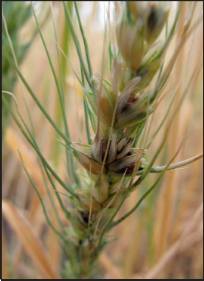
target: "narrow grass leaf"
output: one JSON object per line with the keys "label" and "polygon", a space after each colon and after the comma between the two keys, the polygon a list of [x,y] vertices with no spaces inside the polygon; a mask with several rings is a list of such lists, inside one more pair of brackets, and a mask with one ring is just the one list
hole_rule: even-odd
{"label": "narrow grass leaf", "polygon": [[71,18],[70,14],[66,5],[65,1],[63,1],[63,3],[65,14],[67,21],[68,24],[74,41],[77,51],[80,62],[80,64],[82,68],[87,81],[90,87],[91,88],[92,88],[92,84],[88,73],[83,59],[81,50],[80,45],[78,40],[77,35],[75,32],[73,24]]}
{"label": "narrow grass leaf", "polygon": [[89,72],[89,76],[92,77],[92,67],[90,59],[89,51],[87,42],[83,28],[83,26],[81,22],[81,19],[79,14],[77,2],[75,0],[74,3],[75,8],[78,21],[81,33],[83,40],[86,56]]}

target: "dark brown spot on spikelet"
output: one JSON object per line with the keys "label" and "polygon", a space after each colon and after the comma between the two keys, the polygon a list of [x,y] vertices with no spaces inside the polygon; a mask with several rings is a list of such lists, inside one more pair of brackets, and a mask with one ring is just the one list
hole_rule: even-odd
{"label": "dark brown spot on spikelet", "polygon": [[136,102],[138,98],[135,94],[131,93],[131,95],[130,95],[128,100],[124,107],[123,106],[122,113],[129,108]]}

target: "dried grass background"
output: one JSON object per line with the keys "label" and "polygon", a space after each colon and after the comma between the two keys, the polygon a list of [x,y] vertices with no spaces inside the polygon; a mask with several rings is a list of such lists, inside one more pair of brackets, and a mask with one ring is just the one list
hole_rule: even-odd
{"label": "dried grass background", "polygon": [[[103,279],[162,279],[201,279],[203,275],[203,250],[202,239],[203,229],[202,218],[203,172],[201,159],[180,170],[167,172],[161,183],[147,198],[139,209],[111,232],[113,236],[117,235],[118,239],[107,246],[106,250],[100,257]],[[63,257],[59,242],[52,230],[48,227],[39,200],[22,167],[16,148],[20,150],[26,165],[41,194],[49,212],[50,208],[36,155],[11,119],[7,129],[3,146],[2,190],[3,200],[3,250],[2,254],[3,262],[3,278],[8,279],[35,278],[45,278],[56,279],[60,272]],[[190,88],[187,96],[175,120],[169,135],[168,144],[158,160],[158,165],[167,163],[169,159],[173,156],[182,140],[189,135],[175,161],[180,161],[191,157],[202,152],[203,142],[203,74],[201,70]],[[52,117],[60,123],[59,102],[48,61],[39,36],[37,36],[25,60],[21,66],[21,70],[31,87]],[[202,61],[203,39],[202,23],[196,30],[188,40],[175,65],[169,81],[164,90],[166,94],[159,107],[154,114],[150,130],[150,139],[165,113],[176,88],[178,87],[178,99],[196,66]],[[58,175],[66,180],[65,155],[64,150],[52,136],[56,137],[55,133],[22,85],[17,81],[14,92],[18,102],[19,109],[28,124],[29,122],[22,96],[25,95],[35,127],[36,137],[43,154],[53,166]],[[67,109],[68,121],[72,141],[79,141],[86,142],[84,120],[82,90],[69,65],[66,80]],[[101,23],[98,18],[104,2],[79,2],[80,10],[83,16],[84,5],[89,5],[91,10],[90,16],[82,18],[89,46],[94,72],[100,72],[101,68],[103,41],[103,28],[97,28]],[[118,217],[130,210],[138,199],[155,179],[155,175],[151,174],[142,186],[131,195],[125,202]],[[54,63],[57,65],[57,59],[51,16],[42,30]],[[54,9],[59,45],[63,38],[64,15],[62,4],[59,2],[54,4]],[[167,53],[167,62],[175,50],[175,44],[180,36],[185,21],[188,2],[184,2],[180,25]],[[79,64],[73,41],[69,41],[70,54],[69,59],[73,68],[78,69]],[[150,158],[164,133],[163,128],[152,144],[148,152]],[[196,20],[203,4],[198,1],[192,21]],[[28,32],[33,20],[25,26],[21,36]],[[53,223],[58,227],[54,214]],[[63,218],[64,225],[70,224]]]}

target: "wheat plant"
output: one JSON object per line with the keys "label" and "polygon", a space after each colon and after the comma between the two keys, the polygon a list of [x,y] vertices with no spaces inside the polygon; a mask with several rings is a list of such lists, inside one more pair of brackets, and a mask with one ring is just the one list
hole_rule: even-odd
{"label": "wheat plant", "polygon": [[[194,20],[197,3],[178,2],[174,7],[175,15],[171,13],[173,3],[165,1],[128,1],[114,2],[114,21],[110,22],[113,3],[109,3],[105,14],[103,39],[100,68],[95,71],[90,50],[90,44],[85,33],[77,1],[68,3],[61,0],[59,4],[64,16],[64,32],[59,40],[54,8],[56,4],[48,3],[52,16],[57,63],[55,63],[46,40],[33,3],[29,4],[49,63],[51,80],[55,83],[55,94],[58,98],[56,118],[50,113],[36,92],[32,90],[27,77],[19,67],[17,62],[18,58],[13,47],[14,43],[8,27],[8,21],[3,17],[4,35],[7,45],[3,45],[3,57],[11,69],[15,71],[39,110],[54,132],[50,137],[55,142],[53,150],[53,159],[48,159],[39,144],[38,135],[35,131],[32,119],[32,109],[29,109],[30,116],[29,125],[20,108],[21,100],[15,97],[15,91],[3,85],[2,97],[3,103],[23,135],[38,157],[37,163],[42,179],[37,178],[26,160],[27,154],[18,149],[19,158],[31,184],[34,188],[41,204],[46,220],[62,250],[62,264],[60,274],[55,270],[55,266],[50,264],[47,256],[43,253],[42,246],[30,228],[21,221],[21,216],[10,203],[4,201],[3,214],[11,226],[23,242],[34,261],[40,269],[42,276],[54,279],[60,278],[69,279],[97,279],[100,274],[99,260],[109,268],[106,262],[101,258],[101,254],[108,245],[117,239],[114,229],[123,224],[148,201],[150,206],[154,202],[164,176],[172,170],[180,169],[201,158],[202,153],[180,161],[175,161],[189,136],[176,140],[172,134],[176,133],[176,124],[179,119],[178,115],[189,92],[199,75],[202,65],[199,61],[188,76],[188,80],[184,85],[182,76],[177,78],[177,82],[171,89],[169,81],[177,64],[182,63],[182,53],[189,39],[196,31],[202,20],[201,12]],[[70,99],[69,88],[66,84],[66,64],[70,64],[75,80],[82,93],[84,120],[83,126],[86,132],[86,139],[82,133],[73,142],[70,132],[71,121],[68,117],[67,104]],[[140,195],[126,212],[120,212],[125,204],[138,190]],[[168,193],[166,204],[169,208],[166,212],[166,221],[171,217],[167,212],[171,207],[171,190],[167,182],[165,188]],[[173,141],[171,157],[165,157],[169,139]],[[11,109],[6,98],[8,94],[14,101],[17,108]],[[161,106],[169,91],[171,96],[164,111]],[[79,59],[79,66],[72,65],[72,52]],[[170,47],[177,33],[179,35],[174,52]],[[128,267],[125,263],[124,278],[129,278]],[[116,278],[123,278],[116,273],[113,266],[110,271]],[[154,278],[154,267],[145,278]],[[163,113],[158,123],[156,114],[160,109]],[[60,161],[61,153],[65,153],[65,164]],[[161,240],[161,255],[165,247],[165,241]],[[36,250],[34,250],[28,235],[36,244]],[[66,165],[66,176],[59,171]],[[144,185],[151,176],[151,181],[147,189]],[[14,220],[19,223],[19,228],[15,225]],[[159,159],[161,165],[156,165]],[[159,175],[153,178],[152,174]],[[164,232],[169,230],[164,227]]]}

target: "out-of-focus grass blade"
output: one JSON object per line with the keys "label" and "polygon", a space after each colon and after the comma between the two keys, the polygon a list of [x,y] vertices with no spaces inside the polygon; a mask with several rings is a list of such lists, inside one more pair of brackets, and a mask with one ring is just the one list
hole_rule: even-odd
{"label": "out-of-focus grass blade", "polygon": [[[66,61],[66,60],[63,59],[62,55],[66,57],[67,55],[69,57],[70,52],[69,48],[71,39],[71,35],[69,27],[66,22],[66,19],[63,19],[63,31],[61,28],[60,33],[62,33],[58,36],[60,36],[60,44],[62,47],[62,52],[60,55],[62,70],[62,75],[63,85],[66,90],[66,85],[67,69],[68,65]],[[71,18],[72,18],[73,10],[73,1],[67,1],[67,6],[70,13]],[[60,12],[61,14],[61,11]]]}
{"label": "out-of-focus grass blade", "polygon": [[90,59],[89,51],[87,42],[84,32],[83,27],[81,21],[80,14],[79,16],[78,6],[76,1],[74,1],[74,4],[75,8],[78,21],[81,33],[82,36],[85,49],[86,56],[89,72],[89,76],[92,77],[92,67]]}
{"label": "out-of-focus grass blade", "polygon": [[[63,76],[62,69],[59,52],[58,45],[58,43],[56,47],[57,51],[57,54],[59,66],[60,73],[61,91],[59,87],[58,90],[58,92],[60,100],[60,104],[62,109],[63,121],[64,121],[65,133],[68,138],[70,138],[70,135],[67,121],[65,104],[65,96],[64,91]],[[79,180],[77,174],[76,175],[73,159],[73,155],[70,153],[68,156],[68,152],[66,148],[66,155],[67,167],[67,171],[70,179],[70,164],[71,161],[71,168],[74,179],[77,184],[79,183]],[[44,46],[46,50],[47,55],[51,65],[53,65],[52,64],[50,56],[45,42],[39,25],[38,23],[39,30]],[[51,3],[52,14],[53,16],[53,21],[55,38],[56,42],[58,42],[57,37],[56,27],[53,10],[52,5]],[[53,74],[56,78],[56,82],[57,80],[56,74],[53,67],[53,66],[52,66],[53,72]],[[35,14],[35,16],[37,22],[37,18]],[[70,161],[69,163],[69,156],[70,157]]]}
{"label": "out-of-focus grass blade", "polygon": [[[163,70],[164,62],[163,62],[159,69],[159,71],[157,79],[155,85],[155,89],[157,87],[159,80],[161,76]],[[165,39],[169,38],[168,37],[168,22],[166,22],[165,29]]]}
{"label": "out-of-focus grass blade", "polygon": [[109,53],[109,58],[110,70],[111,72],[112,68],[114,58],[114,54],[113,54],[111,42],[109,42],[109,49],[108,47]]}
{"label": "out-of-focus grass blade", "polygon": [[22,243],[26,251],[29,255],[33,261],[36,266],[37,270],[39,271],[40,275],[46,279],[61,279],[53,269],[55,266],[50,263],[49,258],[41,242],[36,235],[28,221],[26,219],[12,203],[7,201],[3,201],[2,206],[2,212],[4,217],[7,221]]}
{"label": "out-of-focus grass blade", "polygon": [[99,261],[100,263],[104,268],[111,276],[112,278],[110,279],[123,279],[120,272],[118,272],[119,270],[120,269],[116,267],[112,262],[108,256],[104,253],[102,253],[99,257]]}
{"label": "out-of-focus grass blade", "polygon": [[[62,118],[64,123],[66,136],[67,135],[69,137],[68,123],[67,123],[65,103],[64,81],[63,77],[62,68],[59,51],[58,45],[56,45],[57,57],[58,58],[59,70],[60,83],[61,89],[58,88],[58,93],[60,101],[60,108],[57,101],[56,106],[57,110],[56,115],[56,122],[60,127],[61,121],[61,108],[63,107],[62,112],[63,110]],[[60,148],[59,143],[56,143],[54,148],[53,149],[53,153],[55,165],[57,166],[61,153],[60,152]],[[53,8],[52,3],[53,2],[50,2],[50,6],[52,14],[54,31],[55,41],[58,42],[57,36],[56,25]],[[70,166],[69,157],[68,152],[69,151],[65,150],[66,155],[67,171],[69,179],[70,179]],[[45,48],[47,53],[49,54],[48,50],[39,25],[38,25],[41,38],[42,38],[43,42]],[[56,76],[56,81],[57,79],[57,70],[56,74],[52,73]],[[36,19],[37,21],[37,17],[35,15]],[[51,62],[51,57],[50,60]]]}
{"label": "out-of-focus grass blade", "polygon": [[73,24],[67,7],[65,1],[63,1],[64,8],[66,19],[68,24],[74,41],[77,51],[80,62],[80,64],[82,68],[87,81],[90,87],[91,88],[92,88],[92,84],[88,73],[83,59],[80,45],[78,40],[77,35],[75,32]]}
{"label": "out-of-focus grass blade", "polygon": [[32,153],[31,152],[22,141],[13,129],[9,127],[6,132],[5,139],[6,143],[13,152],[17,157],[19,160],[18,154],[16,148],[18,147],[23,155],[24,161],[28,169],[40,187],[40,188],[40,189],[42,193],[42,189],[44,190],[44,188],[42,188],[44,186],[43,181],[41,176],[39,167],[36,161],[36,158],[34,154]]}
{"label": "out-of-focus grass blade", "polygon": [[[12,60],[9,55],[6,49],[3,46],[3,56],[4,54],[7,58],[10,64],[14,67],[16,71],[19,76],[30,94],[42,112],[48,120],[52,126],[53,126],[60,136],[64,139],[67,144],[71,144],[71,142],[58,127],[50,116],[44,108],[34,93],[31,89],[24,77],[18,68]],[[70,149],[71,151],[71,148]]]}
{"label": "out-of-focus grass blade", "polygon": [[[149,238],[148,241],[149,247],[148,245],[148,250],[149,254],[148,255],[150,264],[151,263],[152,263],[154,258],[155,246],[154,241],[154,237],[152,234],[154,231],[154,222],[155,224],[154,215],[154,208],[156,204],[156,201],[161,190],[161,186],[164,179],[164,177],[163,176],[157,185],[156,189],[152,193],[151,192],[147,198],[147,230]],[[163,164],[167,163],[168,155],[168,146],[166,146],[164,150],[163,154],[161,158],[161,163]],[[146,186],[150,186],[151,185],[150,181],[149,183],[145,183]],[[150,180],[150,177],[147,177],[147,181]]]}

